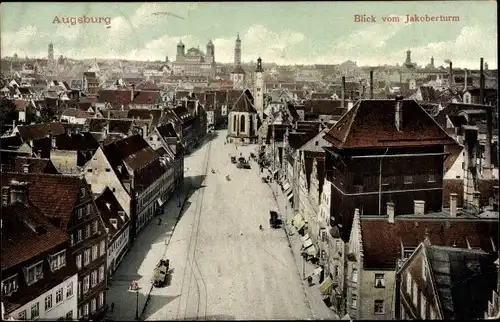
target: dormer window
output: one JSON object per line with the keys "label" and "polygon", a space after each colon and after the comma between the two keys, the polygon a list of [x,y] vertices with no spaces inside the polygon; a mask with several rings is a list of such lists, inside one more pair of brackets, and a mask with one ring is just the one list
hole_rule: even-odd
{"label": "dormer window", "polygon": [[410,257],[413,253],[415,249],[415,247],[404,247],[403,250],[403,259],[406,259]]}
{"label": "dormer window", "polygon": [[2,296],[9,296],[16,291],[17,291],[19,285],[18,284],[18,274],[16,274],[2,281]]}
{"label": "dormer window", "polygon": [[49,260],[52,272],[58,270],[66,265],[66,251],[64,250],[54,255],[49,255]]}
{"label": "dormer window", "polygon": [[25,276],[26,284],[31,285],[35,283],[43,278],[43,261],[39,261],[39,262],[31,266],[23,268]]}
{"label": "dormer window", "polygon": [[118,220],[115,218],[110,218],[110,222],[112,226],[116,229],[117,229]]}

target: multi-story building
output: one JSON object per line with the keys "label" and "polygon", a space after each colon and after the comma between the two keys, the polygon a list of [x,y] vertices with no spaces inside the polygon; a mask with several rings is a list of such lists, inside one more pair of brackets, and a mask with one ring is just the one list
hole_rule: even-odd
{"label": "multi-story building", "polygon": [[181,40],[177,46],[177,53],[175,62],[173,62],[173,75],[186,75],[215,77],[215,47],[210,40],[206,47],[206,54],[202,52],[199,48],[189,48],[186,53],[185,46]]}
{"label": "multi-story building", "polygon": [[2,257],[1,261],[2,279],[2,313],[4,319],[21,320],[37,320],[77,319],[78,306],[77,299],[78,273],[75,263],[71,259],[70,240],[67,234],[58,227],[54,226],[37,207],[30,205],[27,195],[28,191],[26,183],[16,181],[2,182]]}
{"label": "multi-story building", "polygon": [[105,313],[106,305],[106,274],[107,235],[104,225],[96,206],[90,189],[85,180],[78,177],[51,174],[31,173],[1,173],[2,183],[14,180],[27,183],[27,199],[30,204],[38,208],[53,225],[57,227],[68,236],[70,242],[67,251],[67,261],[75,264],[78,270],[78,287],[74,286],[78,301],[78,318],[93,319],[98,319]]}

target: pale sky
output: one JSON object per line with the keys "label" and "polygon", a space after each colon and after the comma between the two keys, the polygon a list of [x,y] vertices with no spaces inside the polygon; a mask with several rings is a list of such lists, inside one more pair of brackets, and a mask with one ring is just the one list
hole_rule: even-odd
{"label": "pale sky", "polygon": [[[56,58],[61,55],[76,59],[91,58],[116,58],[146,60],[164,60],[167,54],[170,60],[175,60],[177,44],[181,38],[187,49],[198,46],[205,52],[208,40],[214,41],[216,62],[228,63],[233,61],[235,39],[238,32],[242,41],[242,58],[244,62],[255,61],[260,54],[264,62],[275,62],[279,64],[336,64],[350,59],[361,65],[395,64],[404,62],[406,50],[411,49],[413,61],[425,66],[433,55],[436,65],[444,64],[444,60],[451,59],[456,67],[469,68],[478,68],[480,56],[484,58],[491,68],[497,68],[497,10],[495,1],[439,1],[427,2],[411,1],[389,2],[368,1],[364,2],[273,2],[153,3],[1,3],[1,56],[12,56],[15,52],[21,57],[47,57],[48,42],[53,42]],[[460,21],[450,22],[422,22],[406,23],[406,15],[416,15],[421,16],[458,16]],[[104,22],[82,24],[54,23],[56,15],[61,21],[63,17],[97,17],[108,18],[110,28]],[[377,21],[372,23],[357,23],[353,20],[357,14],[373,15]],[[383,22],[382,18],[388,16],[400,17],[400,23]],[[152,15],[156,12],[169,12],[182,18],[164,15]]]}

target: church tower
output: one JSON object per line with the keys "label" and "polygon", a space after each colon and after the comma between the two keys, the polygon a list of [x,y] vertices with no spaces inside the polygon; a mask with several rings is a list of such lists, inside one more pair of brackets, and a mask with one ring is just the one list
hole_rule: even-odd
{"label": "church tower", "polygon": [[255,72],[254,93],[255,103],[254,105],[258,113],[261,120],[263,121],[263,111],[264,107],[263,100],[263,92],[264,84],[263,73],[264,71],[262,65],[262,59],[259,57],[257,60],[257,66]]}
{"label": "church tower", "polygon": [[406,59],[405,64],[411,64],[411,52],[408,48],[408,51],[406,53]]}
{"label": "church tower", "polygon": [[48,60],[53,61],[54,59],[54,50],[52,42],[50,44],[49,42],[48,49]]}
{"label": "church tower", "polygon": [[206,62],[211,63],[215,62],[215,49],[214,45],[210,39],[206,47]]}
{"label": "church tower", "polygon": [[180,40],[180,41],[177,45],[177,51],[176,60],[177,62],[181,62],[184,61],[185,51],[185,46],[182,42],[182,40]]}
{"label": "church tower", "polygon": [[237,36],[234,53],[234,65],[235,67],[239,65],[241,65],[241,41],[239,35],[239,33]]}

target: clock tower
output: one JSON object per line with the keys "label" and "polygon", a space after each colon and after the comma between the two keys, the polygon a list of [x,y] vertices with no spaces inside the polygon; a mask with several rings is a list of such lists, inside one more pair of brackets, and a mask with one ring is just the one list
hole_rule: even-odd
{"label": "clock tower", "polygon": [[259,57],[257,61],[257,66],[255,72],[254,93],[255,103],[254,105],[256,109],[261,120],[262,122],[263,120],[263,112],[264,108],[263,99],[263,94],[264,84],[263,73],[264,71],[262,65],[262,59]]}

